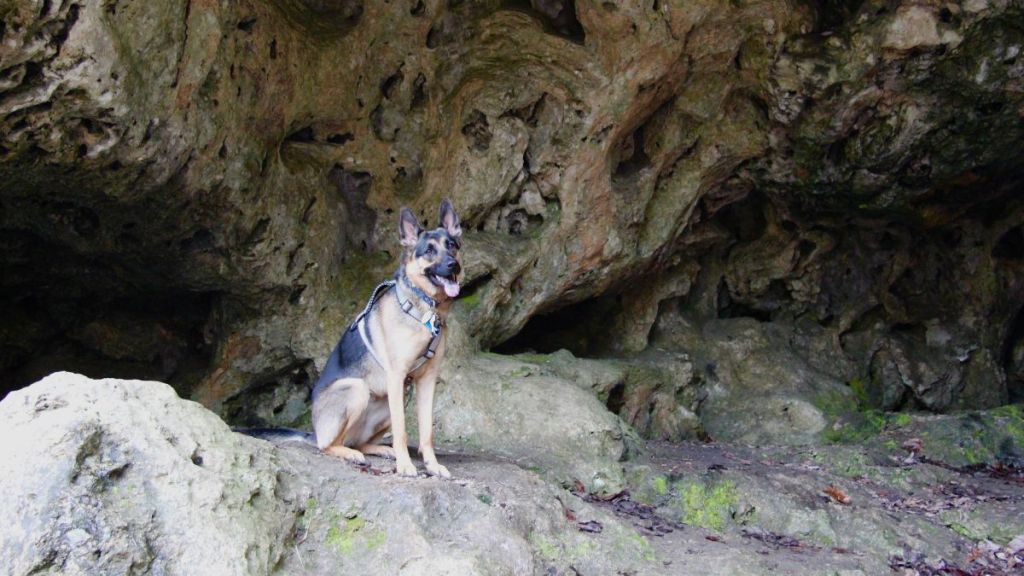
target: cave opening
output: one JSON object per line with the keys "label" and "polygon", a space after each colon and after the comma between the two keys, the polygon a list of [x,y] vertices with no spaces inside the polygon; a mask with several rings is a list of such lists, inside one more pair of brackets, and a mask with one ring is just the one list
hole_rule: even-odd
{"label": "cave opening", "polygon": [[543,24],[547,32],[559,36],[579,45],[585,45],[585,31],[577,16],[575,4],[575,0],[504,0],[502,9],[519,11],[530,15],[540,20]]}
{"label": "cave opening", "polygon": [[1022,307],[1013,318],[1008,329],[1002,352],[1002,364],[1006,378],[1007,391],[1010,403],[1017,403],[1024,402],[1024,307]]}
{"label": "cave opening", "polygon": [[613,321],[622,311],[622,295],[601,295],[550,311],[533,315],[515,335],[492,347],[490,351],[501,354],[540,353],[547,354],[565,349],[577,357],[597,357],[608,353],[614,349],[614,339],[617,333]]}
{"label": "cave opening", "polygon": [[156,380],[170,383],[182,397],[187,397],[193,388],[208,372],[214,351],[211,322],[222,296],[217,292],[195,292],[184,290],[166,290],[126,295],[105,299],[98,295],[86,295],[80,298],[54,298],[41,293],[5,291],[0,298],[9,314],[0,337],[0,395],[22,388],[55,371],[72,371],[93,378],[114,378]]}

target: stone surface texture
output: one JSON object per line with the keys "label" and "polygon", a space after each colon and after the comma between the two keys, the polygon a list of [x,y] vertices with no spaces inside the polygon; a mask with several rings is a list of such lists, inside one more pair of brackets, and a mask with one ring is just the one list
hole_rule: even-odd
{"label": "stone surface texture", "polygon": [[[708,321],[752,317],[764,325],[744,332],[770,341],[776,323],[807,335],[784,345],[791,356],[835,355],[822,381],[862,384],[872,407],[944,411],[995,406],[1022,397],[1021,351],[1024,342],[1021,182],[1024,93],[1022,8],[1014,1],[807,3],[766,0],[678,2],[253,0],[215,1],[23,0],[3,3],[0,39],[0,295],[13,314],[0,333],[0,368],[15,388],[62,367],[97,375],[157,378],[233,420],[301,420],[298,404],[333,344],[372,286],[391,273],[396,252],[395,213],[405,204],[430,221],[440,197],[452,197],[466,224],[467,289],[456,313],[464,349],[569,350],[582,357],[650,350],[652,332],[665,336],[661,349],[702,356],[662,327],[676,314],[700,331]],[[737,351],[721,350],[704,355],[725,374]],[[795,373],[780,396],[798,394]]]}

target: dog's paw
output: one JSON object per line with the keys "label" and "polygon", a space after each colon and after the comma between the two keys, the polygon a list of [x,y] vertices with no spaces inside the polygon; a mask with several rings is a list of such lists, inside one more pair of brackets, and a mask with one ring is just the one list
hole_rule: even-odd
{"label": "dog's paw", "polygon": [[324,450],[328,453],[353,464],[361,466],[366,466],[368,463],[363,453],[357,450],[342,446],[332,446]]}
{"label": "dog's paw", "polygon": [[395,471],[397,475],[408,477],[416,477],[418,473],[415,465],[410,462],[397,462]]}
{"label": "dog's paw", "polygon": [[376,445],[368,444],[359,447],[359,450],[363,452],[366,455],[376,456],[392,460],[396,460],[396,454],[392,447],[384,445]]}
{"label": "dog's paw", "polygon": [[427,474],[431,476],[438,476],[442,478],[449,479],[451,478],[451,474],[446,467],[436,462],[431,463],[427,463],[426,468]]}

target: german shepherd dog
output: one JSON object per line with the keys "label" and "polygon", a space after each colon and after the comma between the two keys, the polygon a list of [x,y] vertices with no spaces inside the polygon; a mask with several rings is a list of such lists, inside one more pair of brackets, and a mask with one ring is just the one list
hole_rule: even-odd
{"label": "german shepherd dog", "polygon": [[[433,396],[446,345],[445,323],[452,302],[458,296],[462,277],[460,220],[451,202],[446,199],[441,202],[438,228],[427,231],[422,229],[414,214],[407,207],[400,210],[399,234],[403,252],[394,279],[378,286],[366,307],[346,331],[330,356],[312,392],[312,420],[315,444],[324,452],[358,464],[365,464],[365,454],[396,459],[396,474],[415,477],[418,473],[408,453],[403,393],[407,382],[415,386],[419,432],[419,449],[429,475],[450,478],[450,472],[437,461],[433,446]],[[381,439],[389,429],[392,434],[392,446],[381,445]]]}

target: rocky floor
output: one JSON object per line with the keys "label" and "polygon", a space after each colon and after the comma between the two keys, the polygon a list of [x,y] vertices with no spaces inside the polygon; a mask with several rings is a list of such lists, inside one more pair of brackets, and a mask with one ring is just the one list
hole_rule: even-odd
{"label": "rocky floor", "polygon": [[[285,461],[317,472],[297,482],[310,494],[333,494],[336,503],[323,510],[319,500],[301,526],[293,553],[282,564],[283,573],[314,573],[340,562],[356,565],[369,561],[403,572],[418,567],[479,573],[609,574],[1024,574],[1024,538],[1004,546],[1024,531],[1024,470],[1002,466],[957,470],[896,455],[889,462],[869,463],[863,450],[855,447],[757,448],[720,444],[650,443],[640,463],[630,465],[630,488],[617,494],[600,496],[587,493],[581,483],[564,489],[544,481],[536,470],[525,470],[506,460],[450,453],[441,456],[456,478],[450,481],[396,478],[390,461],[372,458],[369,466],[357,469],[296,445],[277,448]],[[390,556],[379,546],[387,537],[362,534],[365,525],[357,520],[358,529],[338,528],[331,517],[362,518],[366,512],[346,512],[362,491],[388,490],[389,507],[374,506],[366,525],[389,524],[377,534],[415,531],[448,533],[440,542],[427,539],[419,555]],[[518,565],[494,551],[524,543],[533,550],[533,560]],[[485,521],[497,523],[481,531]]]}
{"label": "rocky floor", "polygon": [[[0,409],[0,563],[12,574],[315,574],[356,572],[363,574],[604,575],[731,575],[1024,574],[1024,471],[1013,461],[967,466],[944,463],[918,442],[804,445],[800,447],[753,447],[723,443],[639,443],[622,462],[610,457],[607,464],[621,466],[621,488],[598,490],[595,484],[564,476],[571,468],[546,468],[538,456],[500,456],[485,443],[450,445],[440,455],[454,479],[397,477],[390,461],[372,458],[369,466],[358,467],[322,454],[305,444],[274,444],[232,432],[220,418],[196,403],[180,399],[169,386],[155,382],[97,380],[62,372],[4,398]],[[916,430],[912,421],[897,431]]]}

